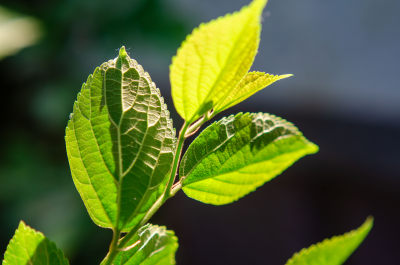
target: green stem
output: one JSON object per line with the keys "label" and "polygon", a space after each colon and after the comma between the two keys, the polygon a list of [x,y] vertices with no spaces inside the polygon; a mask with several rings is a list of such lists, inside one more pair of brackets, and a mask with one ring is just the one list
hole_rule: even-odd
{"label": "green stem", "polygon": [[167,187],[166,191],[164,193],[165,195],[163,201],[165,202],[170,196],[172,185],[174,184],[176,175],[177,175],[178,167],[182,152],[183,144],[184,144],[186,131],[188,130],[190,124],[185,121],[180,131],[178,139],[176,151],[175,152],[174,161],[171,173]]}
{"label": "green stem", "polygon": [[120,232],[117,228],[116,230],[113,230],[113,236],[112,241],[110,245],[108,254],[102,262],[101,265],[111,265],[112,263],[119,251],[118,246],[118,241],[120,236]]}

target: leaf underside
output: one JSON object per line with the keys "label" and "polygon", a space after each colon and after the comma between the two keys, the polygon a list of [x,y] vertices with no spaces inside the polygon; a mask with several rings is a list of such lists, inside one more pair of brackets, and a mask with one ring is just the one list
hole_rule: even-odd
{"label": "leaf underside", "polygon": [[[139,230],[133,238],[129,241],[128,245],[135,245],[133,248],[126,251],[119,252],[113,264],[118,265],[171,265],[175,264],[175,253],[178,247],[177,239],[173,231],[167,230],[163,227],[147,224]],[[140,243],[136,245],[136,244],[140,239]]]}
{"label": "leaf underside", "polygon": [[187,196],[205,203],[217,205],[230,203],[244,196],[278,175],[301,157],[317,152],[318,147],[304,138],[300,131],[290,123],[273,115],[260,113],[240,113],[234,116],[227,117],[207,127],[192,143],[183,157],[180,167],[180,176],[183,180],[183,190]]}
{"label": "leaf underside", "polygon": [[188,122],[192,122],[214,107],[232,91],[249,70],[254,60],[259,45],[261,25],[260,20],[262,11],[268,0],[254,0],[250,5],[235,13],[226,15],[210,22],[201,25],[192,32],[182,44],[172,62],[170,69],[170,76],[172,95],[177,112]]}
{"label": "leaf underside", "polygon": [[93,221],[98,225],[104,227],[121,229],[126,231],[138,224],[148,210],[165,189],[166,177],[170,171],[176,142],[175,133],[167,108],[159,91],[148,75],[138,63],[127,55],[123,46],[118,57],[105,63],[98,67],[83,86],[76,102],[66,130],[66,144],[68,157],[74,182]]}
{"label": "leaf underside", "polygon": [[49,240],[41,233],[34,230],[21,221],[13,237],[10,242],[4,255],[3,265],[69,265],[68,261],[60,249],[58,249],[54,243]]}
{"label": "leaf underside", "polygon": [[302,250],[294,255],[285,265],[342,265],[347,259],[363,241],[373,226],[373,218],[368,218],[364,223],[364,224],[357,229],[342,235],[330,238]]}

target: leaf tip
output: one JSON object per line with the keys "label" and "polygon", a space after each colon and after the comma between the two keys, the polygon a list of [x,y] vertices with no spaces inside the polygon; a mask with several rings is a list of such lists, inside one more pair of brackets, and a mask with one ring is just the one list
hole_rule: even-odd
{"label": "leaf tip", "polygon": [[287,78],[292,77],[295,75],[291,74],[283,74],[285,75],[280,75],[280,79],[284,79]]}
{"label": "leaf tip", "polygon": [[128,54],[127,54],[125,46],[122,46],[119,50],[119,57],[124,59],[128,57]]}

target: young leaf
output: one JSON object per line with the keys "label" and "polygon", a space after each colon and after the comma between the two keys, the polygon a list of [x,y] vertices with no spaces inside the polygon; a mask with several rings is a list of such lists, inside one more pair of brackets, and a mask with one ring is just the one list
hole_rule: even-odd
{"label": "young leaf", "polygon": [[180,176],[183,180],[183,190],[187,196],[205,203],[220,205],[230,203],[253,191],[279,174],[303,156],[317,152],[318,147],[304,138],[300,131],[289,122],[269,114],[240,113],[234,116],[227,117],[209,126],[197,137],[189,147],[183,158],[180,167]]}
{"label": "young leaf", "polygon": [[214,108],[214,112],[218,113],[235,105],[243,101],[251,96],[255,93],[259,91],[277,81],[291,76],[290,74],[286,75],[274,75],[268,74],[261,72],[249,72],[239,83],[233,90],[228,92],[216,105]]}
{"label": "young leaf", "polygon": [[130,240],[128,245],[132,245],[134,248],[119,252],[113,264],[116,265],[169,265],[175,264],[175,253],[178,247],[177,239],[173,231],[167,230],[163,227],[147,224],[140,229],[134,237]]}
{"label": "young leaf", "polygon": [[368,218],[361,227],[357,229],[340,236],[336,236],[311,246],[308,248],[302,250],[294,255],[285,265],[339,265],[344,263],[347,259],[362,242],[368,234],[371,229],[373,225],[373,218]]}
{"label": "young leaf", "polygon": [[3,265],[25,265],[29,264],[52,265],[69,265],[68,261],[60,249],[58,249],[54,243],[49,240],[40,232],[38,232],[28,226],[22,221],[21,221],[13,237],[10,242],[4,255]]}
{"label": "young leaf", "polygon": [[118,58],[106,62],[96,69],[83,86],[76,102],[66,130],[66,147],[73,179],[91,217],[97,225],[104,227],[127,230],[137,224],[156,200],[163,193],[167,175],[171,168],[176,142],[175,133],[167,108],[159,91],[148,75],[138,63],[127,55],[124,47],[121,47]]}
{"label": "young leaf", "polygon": [[246,74],[249,70],[254,60],[259,44],[261,24],[260,19],[262,11],[268,0],[254,0],[250,5],[243,8],[238,12],[224,16],[205,24],[202,24],[189,35],[178,50],[177,55],[173,58],[170,70],[170,76],[173,100],[178,113],[188,122],[192,122],[216,105],[224,96],[229,91],[235,88],[239,82]]}

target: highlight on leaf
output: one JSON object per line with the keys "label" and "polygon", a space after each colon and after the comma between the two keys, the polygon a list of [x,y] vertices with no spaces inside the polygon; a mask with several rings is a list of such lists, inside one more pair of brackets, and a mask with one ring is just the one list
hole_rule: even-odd
{"label": "highlight on leaf", "polygon": [[132,227],[136,226],[154,203],[164,192],[174,155],[176,140],[175,133],[166,104],[150,77],[136,61],[130,58],[122,46],[118,57],[105,63],[98,67],[83,86],[79,94],[66,129],[66,144],[68,157],[74,182],[93,221],[99,226],[128,231]]}
{"label": "highlight on leaf", "polygon": [[7,249],[4,255],[3,265],[23,265],[30,264],[53,265],[68,265],[69,263],[61,250],[52,242],[48,239],[40,232],[38,232],[28,226],[22,221],[21,221],[13,237],[7,247]]}
{"label": "highlight on leaf", "polygon": [[[173,99],[177,112],[189,123],[193,122],[215,106],[220,105],[228,93],[235,89],[248,72],[253,62],[259,45],[261,26],[261,14],[268,0],[254,0],[250,5],[243,8],[238,12],[221,17],[208,23],[202,24],[192,32],[182,44],[172,62],[170,69],[170,77]],[[244,88],[246,92],[235,92],[241,100],[232,99],[237,103],[262,88],[258,85],[252,85]],[[255,91],[250,92],[251,88]],[[210,105],[205,108],[206,104]]]}
{"label": "highlight on leaf", "polygon": [[164,227],[150,224],[147,224],[139,229],[133,238],[128,242],[128,248],[121,251],[117,256],[113,264],[116,265],[135,265],[139,264],[146,265],[171,265],[175,264],[175,253],[178,247],[178,241],[173,231],[168,230]]}
{"label": "highlight on leaf", "polygon": [[294,255],[285,265],[342,265],[347,259],[357,248],[367,236],[373,225],[373,217],[368,217],[364,224],[357,229],[339,236],[335,236],[302,250]]}
{"label": "highlight on leaf", "polygon": [[273,115],[262,113],[240,113],[222,119],[206,128],[193,142],[189,147],[182,159],[179,173],[182,180],[183,190],[187,196],[205,203],[220,205],[230,203],[244,196],[278,175],[300,158],[318,151],[318,146],[308,141],[296,127],[290,123]]}

